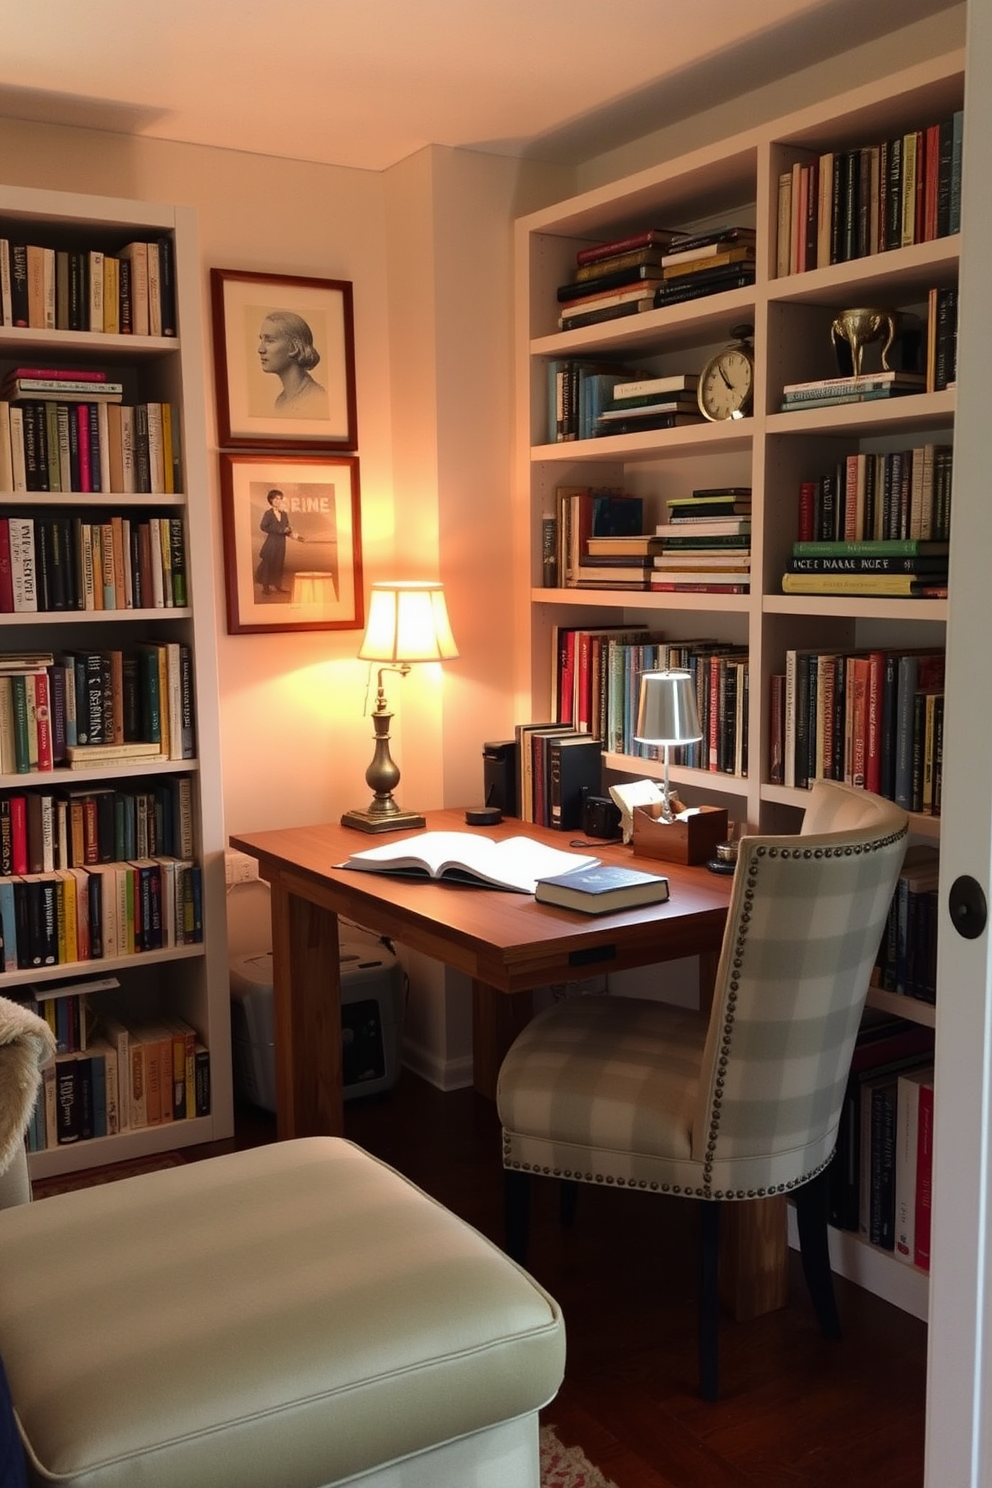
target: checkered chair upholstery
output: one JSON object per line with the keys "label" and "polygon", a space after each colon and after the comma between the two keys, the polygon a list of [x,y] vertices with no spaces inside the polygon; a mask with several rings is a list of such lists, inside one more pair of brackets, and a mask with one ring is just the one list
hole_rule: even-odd
{"label": "checkered chair upholstery", "polygon": [[[815,783],[800,835],[742,838],[710,1015],[641,999],[585,996],[558,1003],[531,1021],[514,1042],[501,1067],[497,1099],[503,1130],[503,1163],[509,1172],[644,1189],[702,1200],[714,1223],[718,1202],[797,1192],[824,1171],[833,1153],[850,1062],[871,972],[906,846],[907,816],[889,801],[837,783]],[[821,1323],[832,1332],[829,1266],[810,1286],[830,1289]],[[825,1255],[826,1223],[824,1204],[822,1248]],[[715,1376],[703,1391],[715,1394]]]}

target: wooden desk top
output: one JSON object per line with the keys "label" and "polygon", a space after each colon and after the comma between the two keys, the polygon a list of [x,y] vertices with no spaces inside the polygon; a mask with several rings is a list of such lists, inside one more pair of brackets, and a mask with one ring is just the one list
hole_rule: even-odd
{"label": "wooden desk top", "polygon": [[[597,845],[573,851],[592,854],[604,862],[634,866],[669,877],[671,894],[667,903],[595,917],[537,903],[531,895],[334,868],[350,855],[386,841],[386,835],[365,834],[336,823],[241,834],[230,837],[231,846],[259,860],[260,874],[272,887],[349,918],[509,994],[561,981],[719,950],[729,901],[731,879],[712,874],[702,867],[687,867],[633,854],[630,847]],[[555,832],[510,818],[495,827],[467,828],[461,809],[427,812],[427,830],[473,832],[499,839],[525,834],[568,852],[570,839],[582,834]],[[393,833],[389,841],[418,835],[414,833]]]}

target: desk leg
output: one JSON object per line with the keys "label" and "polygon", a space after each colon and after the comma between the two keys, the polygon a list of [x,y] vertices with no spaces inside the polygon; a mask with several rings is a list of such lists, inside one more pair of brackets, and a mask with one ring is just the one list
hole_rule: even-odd
{"label": "desk leg", "polygon": [[785,1306],[788,1287],[787,1260],[788,1254],[786,1198],[777,1196],[724,1204],[721,1216],[721,1234],[724,1240],[720,1261],[722,1302],[738,1322],[747,1321]]}
{"label": "desk leg", "polygon": [[517,1035],[533,1016],[533,1001],[531,992],[505,994],[482,982],[473,979],[473,1083],[476,1091],[495,1101],[499,1070],[503,1059]]}
{"label": "desk leg", "polygon": [[290,893],[283,885],[271,882],[274,995],[277,1135],[280,1140],[311,1135],[340,1135],[343,1130],[343,1095],[338,917]]}

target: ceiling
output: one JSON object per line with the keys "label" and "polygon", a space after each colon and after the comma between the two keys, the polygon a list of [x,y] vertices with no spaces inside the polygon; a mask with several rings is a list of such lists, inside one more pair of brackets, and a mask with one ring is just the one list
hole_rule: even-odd
{"label": "ceiling", "polygon": [[101,0],[95,5],[73,0],[0,0],[0,116],[52,122],[381,171],[430,143],[568,162],[584,158],[955,3],[951,0],[563,0],[282,0]]}

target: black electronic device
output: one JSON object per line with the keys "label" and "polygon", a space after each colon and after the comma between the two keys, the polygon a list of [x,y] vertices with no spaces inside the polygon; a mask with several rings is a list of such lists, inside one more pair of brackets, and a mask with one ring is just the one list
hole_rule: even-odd
{"label": "black electronic device", "polygon": [[519,749],[516,740],[485,742],[483,748],[484,786],[484,803],[486,807],[499,809],[504,816],[514,817],[518,816],[518,789],[517,785]]}
{"label": "black electronic device", "polygon": [[587,794],[584,799],[582,811],[582,831],[586,837],[601,839],[613,839],[621,836],[621,811],[609,797]]}

